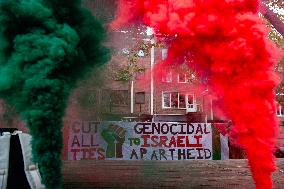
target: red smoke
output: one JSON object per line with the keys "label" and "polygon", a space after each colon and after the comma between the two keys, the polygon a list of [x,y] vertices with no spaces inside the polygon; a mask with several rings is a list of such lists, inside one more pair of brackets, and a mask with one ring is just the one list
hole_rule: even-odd
{"label": "red smoke", "polygon": [[210,91],[220,98],[223,106],[223,110],[226,115],[234,124],[233,131],[238,137],[238,143],[245,149],[256,185],[257,189],[263,188],[267,189],[272,187],[271,175],[276,168],[274,163],[273,150],[278,129],[278,122],[276,116],[275,95],[273,91],[278,81],[277,77],[273,70],[276,62],[279,57],[279,52],[267,38],[267,32],[262,20],[259,18],[257,13],[259,4],[258,0],[118,0],[118,19],[112,23],[112,27],[116,27],[130,22],[140,22],[153,28],[155,32],[171,38],[168,42],[169,48],[167,63],[171,64],[182,63],[185,57],[193,60],[188,65],[198,70],[202,77],[206,76],[209,80]]}

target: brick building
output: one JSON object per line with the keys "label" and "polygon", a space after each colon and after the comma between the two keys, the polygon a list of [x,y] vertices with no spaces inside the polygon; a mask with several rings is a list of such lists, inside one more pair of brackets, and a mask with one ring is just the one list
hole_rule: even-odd
{"label": "brick building", "polygon": [[[156,121],[184,121],[197,119],[204,121],[212,114],[212,109],[207,108],[210,101],[208,91],[197,89],[198,82],[195,75],[184,65],[177,67],[164,67],[160,70],[151,72],[154,67],[167,57],[167,49],[151,44],[151,36],[147,36],[146,28],[140,27],[135,28],[130,28],[112,33],[110,38],[107,43],[112,50],[112,57],[109,63],[101,70],[103,79],[103,85],[96,89],[96,102],[95,106],[100,107],[101,115],[108,114],[111,118],[126,119],[137,119],[138,117],[151,118]],[[135,66],[141,68],[140,72],[131,71],[131,77],[124,80],[115,79],[115,74],[122,72],[123,69]],[[133,55],[138,59],[135,63],[131,63],[130,60]],[[142,44],[146,46],[144,50],[137,48],[137,42],[138,46]],[[102,116],[101,119],[105,119],[105,116]]]}

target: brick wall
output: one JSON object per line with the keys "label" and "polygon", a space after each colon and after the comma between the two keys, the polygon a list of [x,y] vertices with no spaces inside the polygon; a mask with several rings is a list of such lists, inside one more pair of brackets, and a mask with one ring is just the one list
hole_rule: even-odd
{"label": "brick wall", "polygon": [[[146,188],[185,188],[199,189],[216,188],[222,189],[231,188],[254,188],[254,183],[246,160],[213,161],[199,160],[193,161],[170,161],[165,162],[157,161],[82,161],[78,162],[64,161],[63,168],[63,189],[69,189],[120,188]],[[277,163],[278,167],[273,176],[274,189],[282,189],[284,184],[284,179],[283,175],[284,163],[280,158]]]}

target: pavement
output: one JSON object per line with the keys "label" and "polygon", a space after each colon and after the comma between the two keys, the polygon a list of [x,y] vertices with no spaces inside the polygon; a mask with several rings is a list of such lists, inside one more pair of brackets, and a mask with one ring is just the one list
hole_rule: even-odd
{"label": "pavement", "polygon": [[[180,188],[185,189],[236,189],[254,189],[254,183],[249,169],[247,165],[247,160],[241,159],[243,160],[202,160],[180,161],[124,161],[120,160],[94,161],[64,161],[63,166],[63,189],[106,189],[104,188],[113,189],[125,188],[130,189],[143,188],[148,189],[152,188],[154,189],[163,188],[176,189]],[[284,159],[278,159],[277,164],[278,168],[273,175],[274,189],[284,189]]]}

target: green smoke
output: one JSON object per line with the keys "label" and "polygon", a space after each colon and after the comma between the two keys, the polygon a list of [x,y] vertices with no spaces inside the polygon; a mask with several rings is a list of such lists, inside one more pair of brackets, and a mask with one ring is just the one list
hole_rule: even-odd
{"label": "green smoke", "polygon": [[38,163],[41,171],[43,182],[47,189],[53,189],[60,188],[61,176],[61,164],[60,155],[62,147],[62,137],[61,133],[62,123],[62,119],[66,105],[68,95],[78,78],[82,77],[85,72],[93,68],[94,64],[99,65],[107,61],[108,57],[108,51],[101,44],[105,36],[103,27],[99,22],[95,20],[89,11],[82,7],[80,0],[0,0],[0,97],[4,99],[15,107],[25,120],[33,137],[32,143],[33,155],[34,161]]}

